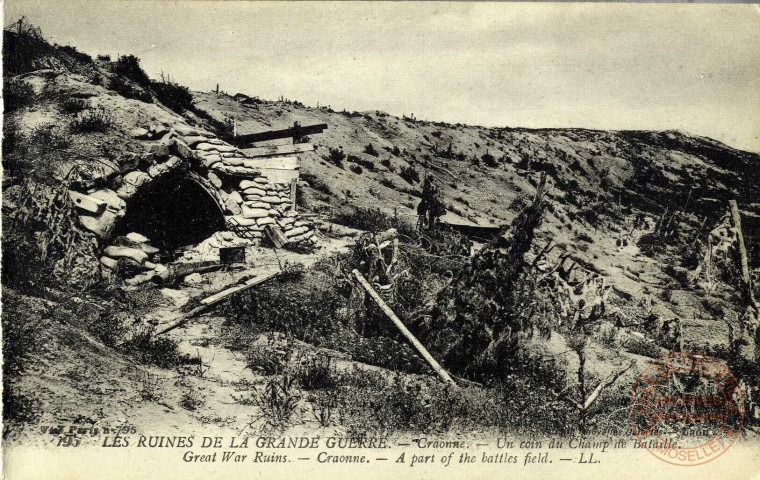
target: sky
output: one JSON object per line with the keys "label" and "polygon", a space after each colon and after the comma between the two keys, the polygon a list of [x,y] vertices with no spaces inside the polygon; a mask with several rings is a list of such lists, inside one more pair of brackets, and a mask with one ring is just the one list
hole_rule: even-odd
{"label": "sky", "polygon": [[628,4],[442,3],[431,2],[293,3],[218,1],[135,1],[5,0],[5,25],[24,15],[53,42],[72,45],[89,54],[136,54],[151,77],[167,72],[176,81],[196,90],[211,91],[219,82],[221,90],[269,99],[285,98],[347,110],[383,110],[396,115],[413,113],[417,118],[492,126],[676,130],[712,137],[733,147],[760,152],[760,5]]}

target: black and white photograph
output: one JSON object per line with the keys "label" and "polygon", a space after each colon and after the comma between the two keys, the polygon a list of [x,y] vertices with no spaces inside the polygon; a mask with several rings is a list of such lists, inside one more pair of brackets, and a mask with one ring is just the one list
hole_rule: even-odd
{"label": "black and white photograph", "polygon": [[2,474],[8,479],[418,478],[547,479],[589,478],[752,479],[760,468],[760,5],[745,4],[5,0],[3,7],[2,70]]}

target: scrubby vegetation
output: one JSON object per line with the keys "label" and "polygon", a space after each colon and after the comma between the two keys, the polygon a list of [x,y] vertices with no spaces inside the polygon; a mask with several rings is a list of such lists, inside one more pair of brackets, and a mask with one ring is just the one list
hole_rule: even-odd
{"label": "scrubby vegetation", "polygon": [[408,165],[410,166],[405,166],[401,168],[399,175],[407,182],[412,185],[416,183],[419,183],[420,179],[419,171],[412,165]]}
{"label": "scrubby vegetation", "polygon": [[94,109],[86,110],[75,117],[71,124],[72,131],[76,133],[102,133],[108,131],[113,125],[113,116],[103,108],[96,108]]}
{"label": "scrubby vegetation", "polygon": [[181,114],[189,110],[193,110],[193,98],[188,88],[171,81],[169,77],[163,77],[158,81],[151,81],[150,86],[151,90],[160,101],[174,111]]}
{"label": "scrubby vegetation", "polygon": [[[338,428],[351,437],[400,431],[443,432],[460,429],[514,433],[626,433],[625,408],[633,367],[669,351],[693,347],[726,360],[747,384],[758,384],[751,316],[733,246],[708,256],[710,230],[720,219],[726,199],[756,197],[757,156],[732,150],[713,141],[670,132],[604,132],[580,130],[485,128],[303,106],[300,102],[244,101],[225,112],[228,95],[193,92],[167,78],[151,81],[134,55],[94,60],[75,49],[48,45],[35,29],[22,22],[4,36],[5,89],[3,243],[5,418],[11,422],[34,423],[41,411],[28,386],[18,386],[30,369],[59,362],[52,345],[84,364],[101,358],[130,365],[118,374],[128,392],[131,380],[140,384],[133,397],[181,408],[183,415],[202,415],[208,407],[201,384],[214,374],[213,355],[182,354],[178,343],[148,327],[165,298],[152,287],[133,291],[111,285],[97,263],[102,245],[79,224],[66,189],[72,185],[118,185],[134,162],[152,161],[122,147],[123,135],[97,92],[162,104],[186,120],[229,139],[233,117],[261,125],[287,124],[303,114],[323,116],[330,125],[316,155],[306,154],[297,192],[298,206],[324,225],[328,240],[356,242],[348,253],[328,254],[312,267],[282,262],[281,276],[236,296],[213,312],[224,319],[222,347],[239,351],[246,364],[239,369],[256,380],[236,383],[236,402],[253,407],[250,428],[275,431],[303,422]],[[356,268],[397,315],[455,378],[461,389],[448,390],[354,279]],[[62,99],[55,80],[69,69],[87,87]],[[72,380],[74,396],[90,394],[84,374],[70,367],[60,375]],[[440,222],[447,209],[470,223]],[[177,374],[176,392],[163,389],[164,377]],[[29,122],[26,116],[39,110],[53,119]],[[141,115],[158,106],[127,102]],[[377,240],[392,227],[399,233],[394,240]],[[745,203],[741,208],[757,213],[756,206]],[[306,245],[297,253],[316,253]],[[194,297],[184,309],[199,305]]]}

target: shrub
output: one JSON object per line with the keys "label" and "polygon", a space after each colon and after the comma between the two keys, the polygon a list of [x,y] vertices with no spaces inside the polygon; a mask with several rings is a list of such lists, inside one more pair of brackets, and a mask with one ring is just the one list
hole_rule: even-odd
{"label": "shrub", "polygon": [[631,353],[652,358],[658,358],[663,354],[663,350],[658,345],[653,342],[635,335],[632,335],[626,339],[623,344],[623,348],[627,351]]}
{"label": "shrub", "polygon": [[311,414],[321,427],[328,427],[334,424],[335,413],[339,406],[339,399],[334,391],[317,391],[310,394],[307,399],[311,405]]}
{"label": "shrub", "polygon": [[588,243],[594,243],[594,239],[584,232],[582,232],[577,235],[578,240]]}
{"label": "shrub", "polygon": [[54,55],[56,49],[44,39],[39,28],[34,26],[27,21],[25,17],[13,23],[12,29],[4,29],[3,34],[2,57],[4,77],[25,73],[39,69],[39,58]]}
{"label": "shrub", "polygon": [[[44,345],[41,335],[43,325],[38,314],[28,302],[20,300],[18,296],[8,294],[4,300],[2,322],[3,335],[2,341],[3,364],[2,369],[4,378],[21,374],[26,369],[26,360],[33,355],[38,354],[44,351]],[[8,269],[4,261],[3,270]]]}
{"label": "shrub", "polygon": [[308,358],[301,364],[296,376],[302,388],[308,390],[329,389],[336,387],[336,375],[333,368],[331,356],[317,356]]}
{"label": "shrub", "polygon": [[92,63],[92,58],[89,54],[82,52],[78,51],[77,47],[69,46],[58,46],[59,51],[63,52],[69,55],[79,61],[85,63]]}
{"label": "shrub", "polygon": [[493,168],[498,166],[498,162],[494,156],[487,152],[481,157],[481,159],[486,166]]}
{"label": "shrub", "polygon": [[96,58],[99,60],[104,61],[110,62],[111,60],[111,58],[109,54],[98,54]]}
{"label": "shrub", "polygon": [[155,81],[151,83],[151,89],[159,101],[174,111],[181,114],[189,110],[193,110],[193,97],[188,88],[173,82],[165,81]]}
{"label": "shrub", "polygon": [[61,102],[59,106],[60,110],[64,113],[70,115],[75,115],[83,111],[87,108],[87,103],[84,99],[76,98],[64,98]]}
{"label": "shrub", "polygon": [[194,411],[205,403],[203,399],[198,392],[189,387],[183,390],[179,405],[183,408],[189,411]]}
{"label": "shrub", "polygon": [[134,85],[125,78],[120,76],[116,76],[110,80],[109,88],[115,91],[126,98],[135,99],[147,103],[152,103],[152,98],[149,92],[148,92],[142,87]]}
{"label": "shrub", "polygon": [[64,150],[71,145],[71,137],[61,126],[54,124],[43,124],[38,126],[30,133],[28,141],[33,145],[44,146],[45,150]]}
{"label": "shrub", "polygon": [[8,429],[7,421],[13,420],[25,423],[34,423],[41,416],[42,408],[41,402],[37,399],[28,397],[17,392],[15,386],[6,382],[3,389],[2,401],[3,409],[3,419],[6,423],[4,430],[3,436],[7,435]]}
{"label": "shrub", "polygon": [[410,184],[419,183],[420,179],[419,171],[412,165],[408,165],[410,166],[405,166],[401,168],[400,174],[401,178]]}
{"label": "shrub", "polygon": [[363,170],[361,166],[355,164],[351,164],[349,167],[350,170],[354,173],[359,175],[363,173]]}
{"label": "shrub", "polygon": [[31,104],[36,96],[33,88],[27,83],[22,80],[5,80],[3,87],[4,107],[6,112],[12,112]]}
{"label": "shrub", "polygon": [[153,401],[158,400],[161,382],[160,377],[147,371],[141,371],[139,375],[140,389],[141,399],[148,401]]}
{"label": "shrub", "polygon": [[373,232],[378,232],[390,228],[391,224],[391,220],[389,216],[377,208],[367,208],[359,207],[340,211],[333,217],[333,222],[353,228]]}
{"label": "shrub", "polygon": [[370,171],[373,171],[375,167],[375,164],[371,161],[363,159],[354,155],[349,155],[348,157],[348,161],[351,162],[355,163],[365,168]]}
{"label": "shrub", "polygon": [[343,148],[330,148],[329,153],[328,161],[333,164],[343,169],[343,160],[345,160],[346,156],[342,149]]}
{"label": "shrub", "polygon": [[179,354],[176,342],[170,338],[164,337],[154,337],[154,330],[151,326],[150,328],[143,328],[134,333],[130,339],[121,345],[121,350],[132,355],[144,364],[151,364],[163,368],[170,368],[181,364],[188,359]]}
{"label": "shrub", "polygon": [[272,345],[264,344],[253,344],[246,352],[247,367],[255,372],[265,376],[277,375],[283,372],[286,366],[288,353],[277,351]]}
{"label": "shrub", "polygon": [[95,109],[86,111],[78,115],[71,123],[71,129],[77,133],[84,133],[105,132],[113,127],[113,119],[111,115],[101,107]]}
{"label": "shrub", "polygon": [[393,155],[398,157],[401,155],[401,151],[399,147],[395,145],[394,146],[392,150]]}
{"label": "shrub", "polygon": [[371,143],[370,143],[366,145],[364,149],[364,153],[377,157],[379,154]]}
{"label": "shrub", "polygon": [[139,58],[131,54],[120,56],[113,65],[113,70],[116,74],[124,76],[130,79],[139,85],[149,89],[151,82],[149,78],[141,66]]}
{"label": "shrub", "polygon": [[[332,191],[328,185],[319,177],[308,172],[304,172],[300,174],[300,178],[309,184],[309,186],[315,190],[319,191],[328,195],[332,195]],[[297,198],[301,198],[300,194]]]}
{"label": "shrub", "polygon": [[291,420],[298,407],[301,398],[297,391],[294,378],[288,375],[283,375],[281,378],[273,377],[268,380],[262,391],[257,389],[250,399],[250,403],[258,407],[259,411],[258,415],[254,416],[250,426],[252,427],[259,422],[263,422],[266,428],[275,429],[283,429],[292,424]]}
{"label": "shrub", "polygon": [[124,324],[118,316],[113,315],[98,315],[88,326],[88,330],[106,345],[112,347],[117,345],[127,330]]}
{"label": "shrub", "polygon": [[641,235],[637,242],[637,245],[642,254],[652,257],[656,254],[663,254],[666,250],[666,245],[662,237],[655,232],[651,232]]}

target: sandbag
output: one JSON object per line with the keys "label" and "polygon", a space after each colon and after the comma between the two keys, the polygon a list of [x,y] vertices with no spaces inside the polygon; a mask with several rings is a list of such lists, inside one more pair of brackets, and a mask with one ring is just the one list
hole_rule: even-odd
{"label": "sandbag", "polygon": [[251,208],[244,204],[242,208],[242,216],[245,218],[261,218],[269,216],[269,212],[265,209],[257,208]]}
{"label": "sandbag", "polygon": [[148,254],[136,248],[124,247],[116,246],[112,245],[105,248],[104,253],[106,256],[114,258],[125,258],[130,259],[141,265],[148,259]]}
{"label": "sandbag", "polygon": [[106,256],[102,256],[101,258],[100,256],[100,263],[107,268],[113,271],[116,271],[118,267],[118,261],[112,258]]}

